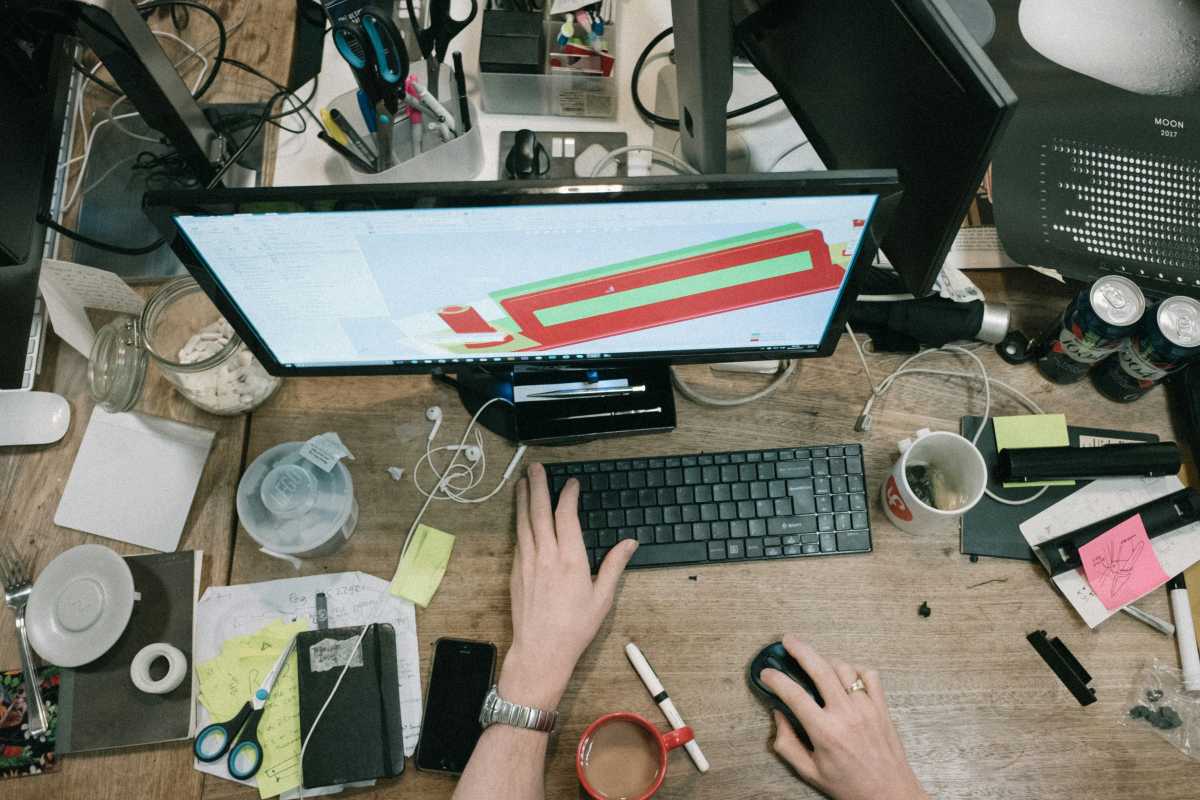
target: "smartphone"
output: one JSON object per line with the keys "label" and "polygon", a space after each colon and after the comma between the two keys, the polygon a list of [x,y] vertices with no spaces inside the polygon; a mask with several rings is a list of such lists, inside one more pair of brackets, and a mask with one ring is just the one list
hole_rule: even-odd
{"label": "smartphone", "polygon": [[479,717],[486,694],[493,683],[497,653],[496,648],[492,643],[443,638],[436,640],[421,730],[415,761],[419,770],[461,774],[482,732]]}

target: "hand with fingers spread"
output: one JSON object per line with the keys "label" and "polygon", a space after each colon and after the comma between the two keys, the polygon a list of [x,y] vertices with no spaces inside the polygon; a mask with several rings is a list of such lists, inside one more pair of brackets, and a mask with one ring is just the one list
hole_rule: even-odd
{"label": "hand with fingers spread", "polygon": [[540,464],[533,464],[517,489],[517,549],[511,579],[512,608],[514,633],[513,644],[505,660],[498,687],[501,696],[513,702],[544,708],[556,706],[582,653],[591,642],[612,605],[618,580],[638,544],[628,539],[611,550],[593,581],[577,513],[579,485],[573,478],[562,488],[557,509],[552,509],[545,470]]}
{"label": "hand with fingers spread", "polygon": [[812,741],[813,749],[809,750],[800,740],[783,714],[774,711],[776,727],[775,751],[795,769],[803,780],[836,800],[915,800],[927,797],[909,765],[899,738],[891,721],[878,673],[821,656],[812,647],[792,635],[784,639],[784,646],[814,682],[824,701],[824,707],[819,706],[805,690],[781,672],[769,669],[762,671],[761,680],[790,708]]}

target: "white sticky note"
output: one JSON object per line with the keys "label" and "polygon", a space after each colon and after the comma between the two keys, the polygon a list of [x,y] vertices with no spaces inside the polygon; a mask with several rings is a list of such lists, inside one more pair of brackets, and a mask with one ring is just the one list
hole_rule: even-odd
{"label": "white sticky note", "polygon": [[145,301],[117,275],[108,271],[70,262],[47,259],[42,264],[39,280],[39,288],[46,304],[51,323],[58,336],[83,355],[89,355],[95,336],[95,331],[84,309],[89,308],[140,315]]}
{"label": "white sticky note", "polygon": [[215,436],[213,431],[166,419],[132,413],[112,414],[96,407],[85,432],[54,519],[57,525],[165,552],[177,549],[186,520]]}

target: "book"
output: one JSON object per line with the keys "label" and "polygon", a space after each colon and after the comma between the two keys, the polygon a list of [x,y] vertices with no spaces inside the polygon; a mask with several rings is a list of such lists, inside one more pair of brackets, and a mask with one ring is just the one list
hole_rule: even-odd
{"label": "book", "polygon": [[[296,637],[301,741],[312,731],[302,762],[303,786],[313,788],[398,776],[404,771],[404,749],[394,629],[385,622],[370,625],[357,652],[350,658],[362,628],[357,626],[304,632]],[[313,726],[349,659],[350,664],[341,683],[313,731]]]}
{"label": "book", "polygon": [[19,669],[0,672],[0,779],[26,776],[52,772],[58,769],[59,763],[55,753],[56,734],[59,703],[60,668],[47,665],[39,670],[40,690],[49,718],[49,729],[43,737],[31,738],[28,734],[28,720],[29,712],[23,671]]}
{"label": "book", "polygon": [[[99,659],[78,668],[61,670],[58,740],[59,754],[100,750],[188,739],[194,726],[195,677],[193,659],[193,621],[202,568],[202,553],[197,550],[126,557],[138,597],[129,623],[119,640]],[[130,664],[138,652],[146,645],[162,641],[180,649],[188,659],[188,673],[178,688],[165,694],[150,694],[139,691],[130,680]]]}

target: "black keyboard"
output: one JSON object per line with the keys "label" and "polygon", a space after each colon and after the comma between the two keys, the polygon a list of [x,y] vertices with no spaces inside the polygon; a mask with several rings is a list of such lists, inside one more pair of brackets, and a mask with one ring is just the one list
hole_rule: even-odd
{"label": "black keyboard", "polygon": [[843,445],[547,464],[553,503],[570,477],[580,480],[579,516],[593,573],[616,542],[630,538],[640,541],[630,567],[648,567],[870,552],[872,547],[861,445]]}

